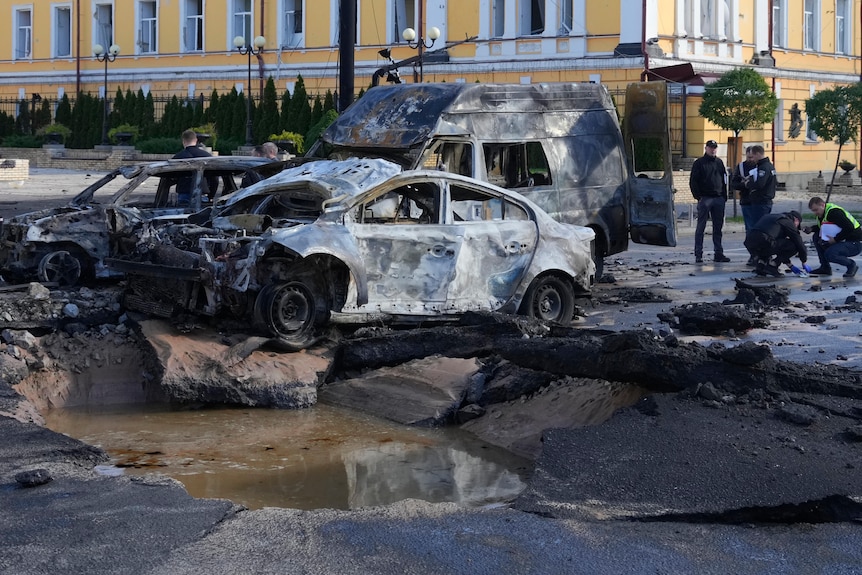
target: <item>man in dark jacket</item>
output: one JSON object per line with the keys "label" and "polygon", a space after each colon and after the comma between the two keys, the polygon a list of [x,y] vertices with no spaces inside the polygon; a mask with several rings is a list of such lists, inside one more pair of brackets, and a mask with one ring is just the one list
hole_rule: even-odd
{"label": "man in dark jacket", "polygon": [[[745,151],[745,159],[733,168],[730,183],[731,189],[737,192],[744,222],[745,232],[747,233],[765,213],[762,213],[759,208],[751,206],[751,202],[747,185],[751,178],[757,176],[756,163],[753,158],[752,147],[747,147]],[[757,262],[753,255],[748,261],[747,265],[754,266]]]}
{"label": "man in dark jacket", "polygon": [[[752,256],[757,258],[756,270],[757,275],[769,275],[780,278],[783,274],[779,269],[779,265],[783,263],[790,266],[790,259],[795,253],[798,257],[806,270],[807,251],[799,231],[799,227],[801,223],[801,215],[795,211],[784,213],[772,213],[764,215],[747,234],[744,244]],[[774,263],[770,261],[775,256]]]}
{"label": "man in dark jacket", "polygon": [[862,228],[857,220],[845,209],[835,204],[827,203],[820,197],[812,197],[809,202],[809,209],[816,215],[818,224],[804,229],[806,233],[815,233],[814,242],[820,261],[820,267],[811,272],[817,275],[831,275],[831,262],[847,267],[844,277],[854,277],[858,270],[858,266],[852,258],[862,252]]}
{"label": "man in dark jacket", "polygon": [[[174,155],[173,159],[180,159],[200,157],[211,157],[211,154],[204,149],[198,146],[197,133],[192,129],[183,131],[182,138],[184,149]],[[190,202],[192,193],[194,186],[194,174],[190,174],[192,175],[180,177],[177,183],[176,189],[177,195],[177,204],[180,206],[188,206]],[[206,189],[204,192],[211,200],[214,195],[215,190]],[[207,182],[207,186],[209,189],[210,182]]]}
{"label": "man in dark jacket", "polygon": [[[752,225],[765,215],[770,213],[775,195],[777,182],[775,169],[770,160],[766,158],[763,146],[754,145],[750,147],[751,157],[754,167],[749,170],[748,176],[744,182]],[[745,219],[745,209],[743,209],[743,216]]]}
{"label": "man in dark jacket", "polygon": [[714,256],[714,262],[727,262],[731,260],[724,255],[722,244],[722,234],[727,196],[727,173],[722,160],[716,156],[718,145],[715,140],[708,140],[705,145],[705,154],[694,162],[690,176],[690,187],[693,197],[698,201],[694,251],[696,263],[702,263],[704,235],[707,221],[712,220]]}

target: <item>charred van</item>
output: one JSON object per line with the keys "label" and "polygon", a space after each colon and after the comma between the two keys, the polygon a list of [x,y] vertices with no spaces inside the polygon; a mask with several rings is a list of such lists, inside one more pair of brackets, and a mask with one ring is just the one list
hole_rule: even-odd
{"label": "charred van", "polygon": [[396,84],[371,88],[328,128],[307,155],[337,159],[360,156],[385,158],[400,163],[405,169],[432,168],[461,174],[518,191],[560,221],[587,226],[596,231],[595,256],[599,277],[602,257],[626,250],[629,242],[671,246],[676,243],[667,112],[667,90],[664,81],[632,84],[626,92],[625,138],[610,93],[600,84],[566,83],[522,85],[500,85],[453,83]]}

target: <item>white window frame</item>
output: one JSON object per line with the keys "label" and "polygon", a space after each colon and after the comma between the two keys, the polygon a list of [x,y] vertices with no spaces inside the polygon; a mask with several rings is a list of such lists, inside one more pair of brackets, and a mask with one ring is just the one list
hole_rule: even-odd
{"label": "white window frame", "polygon": [[785,112],[783,99],[779,98],[777,102],[776,110],[774,120],[774,132],[776,141],[781,142],[785,142],[784,128],[785,124],[784,119]]}
{"label": "white window frame", "polygon": [[[141,54],[154,54],[158,53],[158,29],[157,18],[159,9],[158,0],[138,0],[136,7],[136,16],[138,21],[137,30],[138,37],[136,44],[136,53]],[[144,4],[153,6],[153,12],[152,16],[144,16]],[[151,38],[149,42],[144,43],[147,36]],[[144,49],[146,44],[149,49]]]}
{"label": "white window frame", "polygon": [[[72,24],[72,4],[53,4],[52,9],[52,56],[55,58],[70,58],[72,55],[72,43],[73,39]],[[62,25],[65,21],[67,28],[63,30]],[[65,12],[65,18],[60,15]]]}
{"label": "white window frame", "polygon": [[773,47],[787,48],[787,0],[773,0],[772,7],[772,41]]}
{"label": "white window frame", "polygon": [[574,28],[574,0],[558,0],[559,8],[559,34],[566,36],[571,34]]}
{"label": "white window frame", "polygon": [[803,45],[803,50],[810,51],[819,51],[820,47],[820,4],[819,0],[803,0],[803,18],[802,23]]}
{"label": "white window frame", "polygon": [[851,55],[852,51],[852,33],[853,7],[852,0],[836,0],[835,7],[835,29],[836,33],[835,42],[835,54]]}
{"label": "white window frame", "polygon": [[229,29],[232,31],[228,40],[230,49],[235,49],[232,42],[234,37],[241,36],[246,40],[246,46],[251,46],[254,38],[253,28],[254,24],[254,0],[231,0],[231,23]]}
{"label": "white window frame", "polygon": [[402,36],[403,31],[407,28],[413,28],[417,33],[417,40],[420,33],[420,24],[418,20],[419,9],[418,2],[423,0],[390,0],[390,19],[389,34],[391,35],[389,42],[393,44],[403,44],[407,43]]}
{"label": "white window frame", "polygon": [[290,49],[297,48],[305,46],[305,0],[281,0],[281,7],[280,11],[281,19],[281,31],[282,35],[281,46]]}
{"label": "white window frame", "polygon": [[[518,0],[518,36],[541,36],[544,32],[548,18],[547,17],[545,0]],[[534,23],[532,19],[533,4],[535,3],[541,14],[541,30],[535,26],[539,23]]]}
{"label": "white window frame", "polygon": [[[204,16],[205,12],[206,4],[205,0],[183,0],[182,8],[181,27],[181,36],[182,40],[181,49],[183,53],[195,53],[205,51],[205,20]],[[197,9],[198,2],[200,5],[200,12],[198,13],[191,11],[190,7]],[[200,44],[198,47],[198,39],[200,39]]]}
{"label": "white window frame", "polygon": [[505,34],[506,8],[507,0],[491,0],[491,13],[490,38],[503,38]]}
{"label": "white window frame", "polygon": [[[115,31],[114,26],[115,19],[114,14],[114,6],[113,2],[93,2],[93,6],[92,45],[101,44],[107,53],[110,46],[114,44]],[[99,19],[106,15],[111,19],[106,23]]]}
{"label": "white window frame", "polygon": [[[31,4],[27,6],[16,6],[13,10],[13,60],[28,60],[32,59],[33,37],[33,9]],[[29,20],[25,23],[22,19],[26,15]]]}

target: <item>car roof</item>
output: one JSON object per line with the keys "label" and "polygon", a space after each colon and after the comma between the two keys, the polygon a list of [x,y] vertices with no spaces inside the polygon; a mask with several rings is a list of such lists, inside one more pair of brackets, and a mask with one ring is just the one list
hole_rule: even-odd
{"label": "car roof", "polygon": [[329,191],[329,198],[343,195],[354,196],[382,183],[400,172],[401,168],[398,164],[380,159],[368,159],[352,158],[345,160],[321,160],[309,162],[292,168],[287,168],[265,180],[231,194],[224,205],[228,206],[252,196],[269,194],[286,185],[305,182],[310,184],[316,189]]}

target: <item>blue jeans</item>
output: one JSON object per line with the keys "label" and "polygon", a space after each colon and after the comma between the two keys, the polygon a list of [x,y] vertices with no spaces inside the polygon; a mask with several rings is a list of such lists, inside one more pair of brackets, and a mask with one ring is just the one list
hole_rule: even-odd
{"label": "blue jeans", "polygon": [[821,263],[821,267],[831,269],[830,263],[833,263],[850,268],[854,263],[851,257],[858,255],[862,252],[862,243],[859,241],[842,241],[831,245],[818,239],[814,242]]}
{"label": "blue jeans", "polygon": [[724,220],[726,200],[721,197],[703,197],[698,200],[697,211],[697,222],[695,234],[695,244],[694,249],[696,258],[702,258],[703,252],[703,243],[706,226],[708,220],[712,220],[712,235],[715,257],[723,256],[722,237],[722,232]]}
{"label": "blue jeans", "polygon": [[742,205],[741,208],[746,233],[754,227],[759,220],[761,218],[771,212],[771,205],[757,204],[751,204],[747,205]]}

